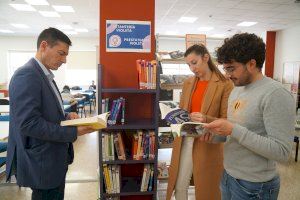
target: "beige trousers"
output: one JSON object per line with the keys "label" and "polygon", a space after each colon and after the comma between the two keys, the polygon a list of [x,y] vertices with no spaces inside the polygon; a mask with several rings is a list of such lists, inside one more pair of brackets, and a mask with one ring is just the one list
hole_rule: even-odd
{"label": "beige trousers", "polygon": [[188,190],[193,171],[193,165],[192,154],[194,139],[193,137],[184,137],[183,140],[180,153],[180,160],[178,174],[176,182],[175,191],[175,199],[178,200],[187,200],[188,198]]}

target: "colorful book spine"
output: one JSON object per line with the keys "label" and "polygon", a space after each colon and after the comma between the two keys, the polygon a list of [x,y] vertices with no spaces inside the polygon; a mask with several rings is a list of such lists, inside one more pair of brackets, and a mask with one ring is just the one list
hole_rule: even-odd
{"label": "colorful book spine", "polygon": [[121,124],[125,124],[125,98],[121,97],[122,99],[122,109],[121,120]]}

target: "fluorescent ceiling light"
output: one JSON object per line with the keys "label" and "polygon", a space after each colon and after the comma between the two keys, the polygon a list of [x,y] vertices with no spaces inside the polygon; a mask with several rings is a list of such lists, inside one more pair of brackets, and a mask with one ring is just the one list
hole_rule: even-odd
{"label": "fluorescent ceiling light", "polygon": [[11,25],[17,28],[24,29],[29,28],[29,26],[25,24],[14,24],[12,23]]}
{"label": "fluorescent ceiling light", "polygon": [[48,0],[26,0],[24,1],[31,5],[48,5],[50,4],[46,1]]}
{"label": "fluorescent ceiling light", "polygon": [[53,5],[52,7],[58,12],[75,12],[72,6],[61,6]]}
{"label": "fluorescent ceiling light", "polygon": [[236,25],[239,26],[246,26],[247,27],[252,26],[258,23],[256,22],[251,22],[246,21],[242,22]]}
{"label": "fluorescent ceiling light", "polygon": [[15,33],[13,31],[5,29],[0,29],[0,32],[3,33]]}
{"label": "fluorescent ceiling light", "polygon": [[198,30],[201,31],[209,31],[214,29],[214,27],[199,27]]}
{"label": "fluorescent ceiling light", "polygon": [[65,30],[69,30],[73,29],[72,26],[65,24],[60,24],[62,25],[57,25],[55,26],[59,29]]}
{"label": "fluorescent ceiling light", "polygon": [[70,35],[72,35],[79,34],[75,31],[64,31],[65,34]]}
{"label": "fluorescent ceiling light", "polygon": [[219,38],[225,38],[226,37],[225,34],[214,34],[210,37]]}
{"label": "fluorescent ceiling light", "polygon": [[81,29],[75,29],[76,32],[89,32],[88,29],[83,29],[85,28]]}
{"label": "fluorescent ceiling light", "polygon": [[178,22],[189,23],[193,23],[199,18],[195,17],[181,17],[178,21]]}
{"label": "fluorescent ceiling light", "polygon": [[36,11],[36,9],[30,5],[26,4],[8,4],[11,6],[15,9],[19,11]]}
{"label": "fluorescent ceiling light", "polygon": [[179,33],[176,31],[166,31],[165,34],[168,35],[177,35]]}
{"label": "fluorescent ceiling light", "polygon": [[57,12],[51,11],[39,11],[40,14],[45,17],[60,17],[60,16]]}

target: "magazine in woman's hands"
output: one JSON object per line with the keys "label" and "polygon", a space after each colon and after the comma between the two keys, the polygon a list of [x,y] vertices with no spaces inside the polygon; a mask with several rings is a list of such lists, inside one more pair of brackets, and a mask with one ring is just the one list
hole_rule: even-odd
{"label": "magazine in woman's hands", "polygon": [[163,103],[159,103],[161,114],[162,119],[166,120],[167,122],[171,123],[171,128],[172,132],[175,136],[179,136],[196,137],[202,135],[205,131],[206,130],[202,127],[204,123],[196,122],[191,122],[191,120],[187,111],[179,108],[171,108]]}
{"label": "magazine in woman's hands", "polygon": [[[209,131],[202,126],[206,123],[196,122],[192,122],[187,111],[179,108],[171,108],[163,103],[159,103],[159,105],[161,113],[161,118],[165,120],[170,123],[171,123],[171,130],[175,137],[176,136],[197,137],[198,137],[208,132]],[[213,134],[213,138],[211,142],[214,143],[224,142],[226,141],[226,137],[218,135],[211,133]]]}

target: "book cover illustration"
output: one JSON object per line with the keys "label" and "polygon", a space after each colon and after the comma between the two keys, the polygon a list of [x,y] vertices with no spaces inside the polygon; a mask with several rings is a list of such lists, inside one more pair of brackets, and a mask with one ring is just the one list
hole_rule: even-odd
{"label": "book cover illustration", "polygon": [[[174,137],[179,136],[194,137],[198,137],[208,132],[209,131],[202,126],[206,123],[196,122],[192,122],[187,111],[177,107],[178,108],[171,108],[163,103],[159,103],[161,114],[162,119],[164,119],[168,122],[172,124],[170,125],[172,133]],[[225,142],[226,140],[226,136],[222,136],[212,133],[213,135],[211,143],[216,143]]]}

